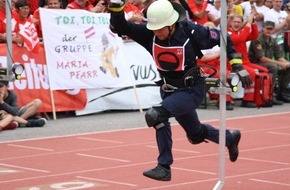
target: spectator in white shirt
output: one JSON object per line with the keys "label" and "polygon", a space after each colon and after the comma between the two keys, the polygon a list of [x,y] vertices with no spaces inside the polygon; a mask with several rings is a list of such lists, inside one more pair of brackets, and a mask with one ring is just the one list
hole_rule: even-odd
{"label": "spectator in white shirt", "polygon": [[264,5],[264,1],[266,0],[256,0],[254,11],[255,11],[255,15],[254,20],[255,18],[256,23],[258,26],[259,33],[261,33],[263,28],[264,18],[265,13],[269,11],[270,9],[270,8]]}
{"label": "spectator in white shirt", "polygon": [[221,0],[215,0],[214,2],[214,6],[210,6],[209,9],[208,17],[209,21],[214,23],[217,28],[219,29],[220,22],[221,12]]}
{"label": "spectator in white shirt", "polygon": [[273,8],[268,11],[265,15],[264,18],[264,22],[269,21],[271,21],[275,23],[275,28],[274,28],[272,36],[277,42],[281,47],[284,53],[284,33],[287,26],[286,18],[288,14],[283,10],[281,10],[283,5],[283,1],[281,0],[273,0]]}
{"label": "spectator in white shirt", "polygon": [[243,10],[243,19],[246,23],[246,21],[248,17],[255,8],[255,4],[256,0],[248,0],[250,1],[245,1],[240,4],[242,6]]}

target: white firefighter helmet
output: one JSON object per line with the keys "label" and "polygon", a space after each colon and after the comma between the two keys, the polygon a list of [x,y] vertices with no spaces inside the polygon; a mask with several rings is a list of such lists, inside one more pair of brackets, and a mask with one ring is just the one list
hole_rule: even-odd
{"label": "white firefighter helmet", "polygon": [[147,25],[146,25],[149,30],[157,30],[162,28],[166,26],[170,26],[176,22],[178,22],[184,20],[186,16],[186,13],[184,9],[181,4],[176,3],[172,3],[167,0],[157,0],[154,2],[148,7],[147,12]]}

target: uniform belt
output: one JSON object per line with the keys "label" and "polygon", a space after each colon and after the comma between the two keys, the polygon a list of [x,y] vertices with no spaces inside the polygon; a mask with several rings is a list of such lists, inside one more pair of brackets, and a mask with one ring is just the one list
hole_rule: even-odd
{"label": "uniform belt", "polygon": [[159,86],[163,86],[164,84],[169,85],[177,89],[180,88],[185,88],[184,81],[183,79],[173,79],[163,78],[163,79],[156,82],[155,83]]}
{"label": "uniform belt", "polygon": [[184,80],[182,79],[170,79],[166,78],[168,79],[163,78],[161,88],[164,92],[173,92],[177,90],[181,90],[186,88],[186,86],[184,84]]}
{"label": "uniform belt", "polygon": [[182,78],[173,79],[173,78],[166,77],[162,77],[162,80],[156,82],[157,85],[162,87],[163,91],[170,92],[174,91],[178,89],[183,89],[190,88],[194,87],[196,82],[198,82],[200,78],[202,78],[200,74],[200,68],[195,68],[188,70]]}
{"label": "uniform belt", "polygon": [[172,86],[178,88],[185,88],[184,81],[184,79],[176,79],[164,78],[164,83]]}

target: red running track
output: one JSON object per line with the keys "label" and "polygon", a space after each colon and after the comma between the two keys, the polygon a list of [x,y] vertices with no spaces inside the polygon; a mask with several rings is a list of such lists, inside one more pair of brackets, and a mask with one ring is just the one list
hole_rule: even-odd
{"label": "red running track", "polygon": [[[188,143],[183,130],[178,126],[172,126],[174,143],[173,148],[175,161],[172,167],[172,180],[168,182],[160,182],[143,177],[142,172],[155,166],[157,154],[154,129],[145,128],[106,132],[59,137],[0,143],[0,190],[76,190],[80,189],[113,190],[204,190],[213,189],[218,179],[218,146],[212,142],[195,145]],[[227,128],[232,129],[239,128],[242,133],[240,145],[240,156],[237,162],[233,163],[228,160],[228,153],[226,152],[226,158],[225,183],[222,189],[231,190],[290,190],[290,113],[280,114],[241,118],[227,119]],[[219,121],[208,121],[213,125],[218,126]]]}

